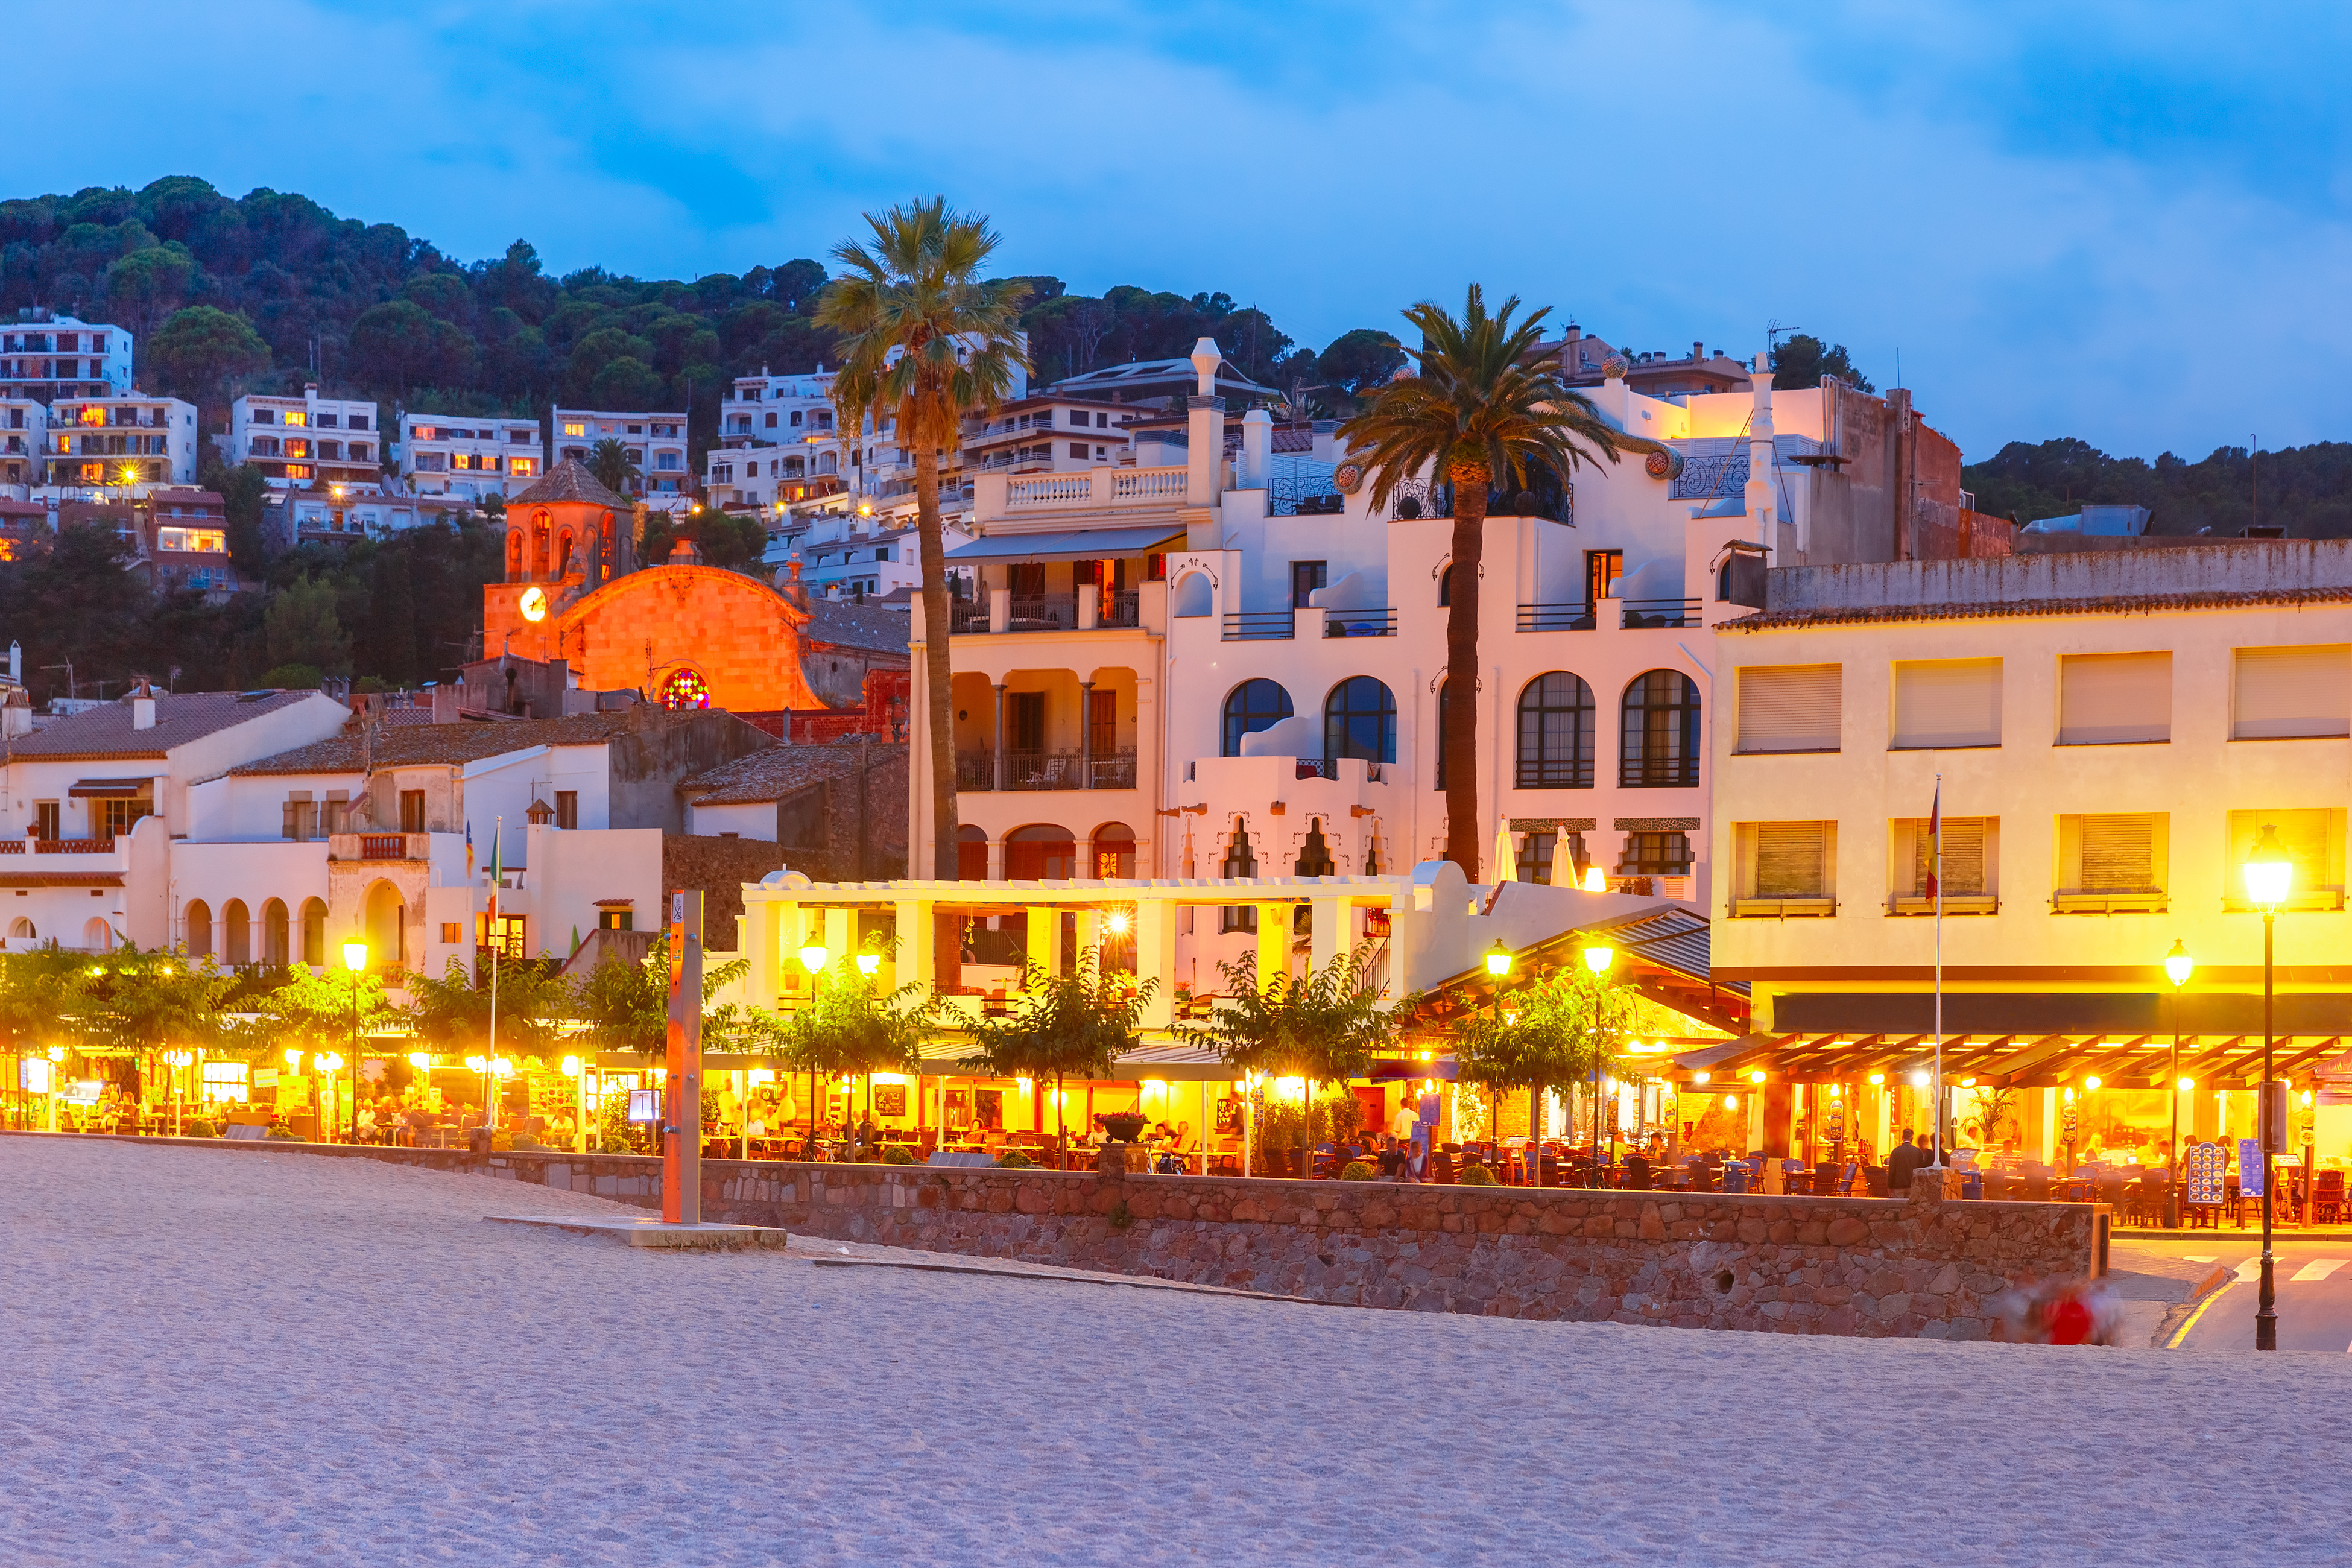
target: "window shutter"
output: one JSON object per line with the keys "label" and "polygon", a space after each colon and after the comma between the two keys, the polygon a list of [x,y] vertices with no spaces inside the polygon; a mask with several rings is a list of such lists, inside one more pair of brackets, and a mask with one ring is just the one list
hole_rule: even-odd
{"label": "window shutter", "polygon": [[2082,823],[2082,885],[2084,891],[2139,892],[2156,890],[2153,868],[2153,816],[2146,814],[2085,816]]}
{"label": "window shutter", "polygon": [[1998,659],[1898,663],[1895,668],[1895,749],[1910,749],[1993,746],[2000,743],[2001,662]]}
{"label": "window shutter", "polygon": [[2060,744],[2096,744],[2168,741],[2171,695],[2171,653],[2166,652],[2131,654],[2070,656],[2062,658]]}
{"label": "window shutter", "polygon": [[1841,666],[1836,664],[1744,668],[1739,670],[1738,749],[1743,752],[1831,752],[1840,750]]}
{"label": "window shutter", "polygon": [[1761,823],[1757,826],[1756,897],[1762,899],[1810,899],[1825,897],[1826,822]]}
{"label": "window shutter", "polygon": [[[1981,817],[1943,819],[1941,890],[1947,895],[1982,895],[1986,890],[1985,873],[1986,819]],[[1933,840],[1927,819],[1915,824],[1913,893],[1924,896]]]}
{"label": "window shutter", "polygon": [[2235,698],[2232,739],[2346,735],[2352,731],[2352,646],[2327,646],[2239,648],[2235,654]]}

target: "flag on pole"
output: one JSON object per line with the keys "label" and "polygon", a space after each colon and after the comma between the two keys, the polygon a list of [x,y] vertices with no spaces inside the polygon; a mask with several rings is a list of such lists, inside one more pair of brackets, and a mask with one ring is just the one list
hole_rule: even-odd
{"label": "flag on pole", "polygon": [[499,891],[502,880],[501,833],[494,831],[488,868],[489,896],[488,902],[488,914],[492,933],[492,942],[495,947],[496,938]]}
{"label": "flag on pole", "polygon": [[469,820],[466,826],[465,846],[466,849],[467,879],[469,884],[474,877],[476,869],[474,841]]}
{"label": "flag on pole", "polygon": [[1927,827],[1928,842],[1926,876],[1923,889],[1923,896],[1932,902],[1939,899],[1940,868],[1940,783],[1939,779],[1936,789]]}

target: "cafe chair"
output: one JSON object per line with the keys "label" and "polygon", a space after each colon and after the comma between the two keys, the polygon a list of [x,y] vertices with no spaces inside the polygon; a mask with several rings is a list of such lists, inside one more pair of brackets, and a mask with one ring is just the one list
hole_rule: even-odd
{"label": "cafe chair", "polygon": [[2344,1209],[2346,1184],[2345,1173],[2339,1169],[2324,1169],[2316,1173],[2313,1196],[2313,1219],[2315,1224],[2341,1223]]}

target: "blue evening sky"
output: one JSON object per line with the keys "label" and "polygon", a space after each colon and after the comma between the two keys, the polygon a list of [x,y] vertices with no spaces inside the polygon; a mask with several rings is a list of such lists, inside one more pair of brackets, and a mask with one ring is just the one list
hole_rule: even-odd
{"label": "blue evening sky", "polygon": [[2329,6],[1864,0],[1802,5],[1519,3],[934,5],[610,4],[598,0],[224,0],[130,5],[93,57],[87,13],[36,6],[11,20],[12,77],[17,124],[36,128],[7,195],[197,174],[235,195],[258,184],[304,193],[344,216],[397,223],[467,260],[528,237],[556,272],[588,264],[682,279],[822,253],[869,207],[929,191],[992,215],[1005,235],[1004,270],[1052,272],[1087,293],[1118,284],[1232,293],[1312,345],[1474,280],[1544,303],[1630,349],[1755,351],[1771,320],[1844,343],[1882,388],[1901,370],[1929,418],[1982,458],[2008,440],[2077,434],[2119,454],[2352,437],[2348,116],[2340,85],[2352,12]]}

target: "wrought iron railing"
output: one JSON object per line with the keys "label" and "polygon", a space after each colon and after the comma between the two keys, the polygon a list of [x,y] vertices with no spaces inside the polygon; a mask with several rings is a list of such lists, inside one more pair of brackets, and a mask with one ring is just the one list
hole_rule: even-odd
{"label": "wrought iron railing", "polygon": [[1587,789],[1593,787],[1594,767],[1591,758],[1521,758],[1516,762],[1516,786],[1519,788],[1566,788]]}
{"label": "wrought iron railing", "polygon": [[1397,610],[1392,607],[1352,610],[1330,610],[1327,612],[1326,637],[1393,637],[1397,635]]}
{"label": "wrought iron railing", "polygon": [[1008,629],[1015,631],[1069,630],[1076,626],[1076,596],[1070,595],[1014,595],[1011,596]]}
{"label": "wrought iron railing", "polygon": [[1109,595],[1098,613],[1097,627],[1107,629],[1131,629],[1139,626],[1139,595],[1134,591]]}
{"label": "wrought iron railing", "polygon": [[990,607],[986,602],[960,601],[950,605],[950,635],[986,633],[991,629]]}
{"label": "wrought iron railing", "polygon": [[1077,752],[1006,752],[1006,787],[1015,791],[1076,790],[1081,787],[1081,759]]}
{"label": "wrought iron railing", "polygon": [[1589,603],[1576,603],[1520,605],[1517,608],[1517,630],[1523,632],[1562,631],[1588,631],[1595,629],[1594,607]]}
{"label": "wrought iron railing", "polygon": [[1703,625],[1703,610],[1701,601],[1696,599],[1622,600],[1622,626],[1626,629],[1645,629],[1692,627]]}
{"label": "wrought iron railing", "polygon": [[1267,485],[1269,515],[1281,516],[1311,515],[1335,515],[1344,512],[1345,498],[1335,489],[1328,474],[1307,477],[1292,476],[1268,479]]}
{"label": "wrought iron railing", "polygon": [[1097,752],[1088,760],[1089,787],[1097,790],[1137,788],[1137,757],[1133,751],[1105,753]]}
{"label": "wrought iron railing", "polygon": [[1620,787],[1696,787],[1699,782],[1699,760],[1694,757],[1632,758],[1621,759]]}
{"label": "wrought iron railing", "polygon": [[985,752],[961,752],[956,754],[957,786],[960,791],[982,792],[993,790],[996,786],[995,758],[993,753]]}
{"label": "wrought iron railing", "polygon": [[1452,509],[1450,492],[1444,487],[1419,481],[1405,481],[1391,495],[1388,516],[1393,520],[1413,521],[1417,519],[1450,516]]}
{"label": "wrought iron railing", "polygon": [[1281,610],[1230,612],[1223,618],[1223,640],[1286,640],[1295,637],[1295,611],[1286,608]]}
{"label": "wrought iron railing", "polygon": [[1711,455],[1687,455],[1683,471],[1671,481],[1670,498],[1679,500],[1706,500],[1742,491],[1749,473],[1749,456],[1744,449],[1736,453]]}

